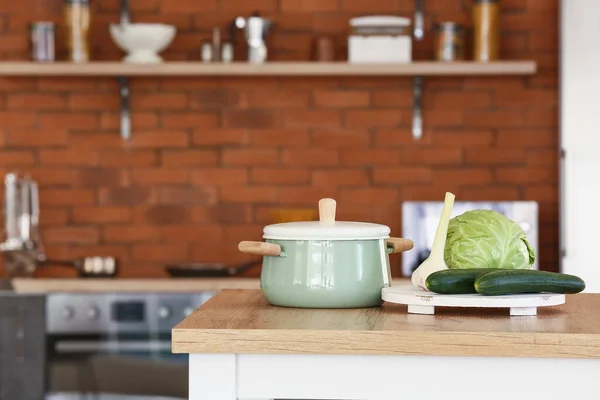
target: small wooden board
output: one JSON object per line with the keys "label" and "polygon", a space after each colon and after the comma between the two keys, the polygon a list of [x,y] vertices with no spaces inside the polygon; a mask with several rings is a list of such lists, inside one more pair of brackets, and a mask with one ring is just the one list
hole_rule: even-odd
{"label": "small wooden board", "polygon": [[426,314],[433,315],[436,307],[464,307],[487,308],[510,308],[510,316],[536,316],[538,307],[562,305],[566,300],[565,294],[542,293],[538,294],[528,294],[497,296],[484,296],[477,294],[451,295],[439,294],[426,291],[412,284],[403,284],[382,289],[382,299],[387,302],[408,305],[408,313],[415,314]]}

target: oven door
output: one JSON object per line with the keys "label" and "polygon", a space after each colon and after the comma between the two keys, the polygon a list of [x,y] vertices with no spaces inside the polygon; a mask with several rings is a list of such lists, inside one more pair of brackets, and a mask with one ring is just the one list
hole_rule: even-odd
{"label": "oven door", "polygon": [[48,392],[47,399],[57,400],[80,399],[108,400],[161,399],[186,399],[188,384],[188,355],[172,354],[170,337],[148,337],[127,335],[97,336],[80,336],[74,337],[49,337],[48,370]]}
{"label": "oven door", "polygon": [[190,313],[212,297],[212,292],[196,293],[90,293],[54,293],[47,297],[47,313],[48,393],[51,400],[86,399],[100,400],[169,399],[188,399],[188,354],[172,354],[171,349],[171,330]]}

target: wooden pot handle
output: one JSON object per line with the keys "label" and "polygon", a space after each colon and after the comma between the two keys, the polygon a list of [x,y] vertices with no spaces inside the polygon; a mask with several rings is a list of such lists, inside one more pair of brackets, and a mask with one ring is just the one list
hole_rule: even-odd
{"label": "wooden pot handle", "polygon": [[414,242],[408,239],[391,237],[386,240],[387,245],[393,248],[392,254],[399,253],[410,250],[414,247]]}
{"label": "wooden pot handle", "polygon": [[276,244],[263,242],[253,241],[243,241],[239,243],[238,248],[242,252],[248,254],[256,255],[271,256],[279,256],[281,253],[281,247]]}

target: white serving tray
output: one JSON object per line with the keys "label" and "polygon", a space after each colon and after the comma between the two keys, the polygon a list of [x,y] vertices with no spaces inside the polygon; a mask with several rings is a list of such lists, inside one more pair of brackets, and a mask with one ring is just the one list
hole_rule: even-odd
{"label": "white serving tray", "polygon": [[565,295],[549,293],[494,296],[484,296],[477,294],[451,295],[441,294],[426,291],[412,284],[403,284],[382,289],[382,299],[387,302],[408,305],[408,313],[415,314],[426,314],[433,315],[436,307],[461,307],[484,308],[510,308],[510,316],[533,316],[537,314],[537,307],[561,305],[565,303]]}

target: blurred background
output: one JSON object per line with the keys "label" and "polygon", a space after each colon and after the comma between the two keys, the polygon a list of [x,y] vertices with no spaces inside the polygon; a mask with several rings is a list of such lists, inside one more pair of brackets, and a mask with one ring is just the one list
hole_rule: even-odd
{"label": "blurred background", "polygon": [[[338,219],[384,223],[397,236],[401,235],[403,201],[442,201],[445,190],[454,192],[458,201],[534,201],[539,203],[539,263],[543,269],[558,270],[558,1],[505,0],[475,14],[470,1],[427,1],[423,13],[423,39],[411,39],[415,9],[414,1],[386,0],[253,0],[133,0],[126,2],[131,23],[162,23],[177,28],[171,43],[160,54],[163,60],[202,63],[203,57],[223,57],[227,49],[233,50],[233,63],[248,63],[247,30],[232,27],[238,17],[262,16],[273,23],[264,36],[269,62],[347,61],[351,18],[376,15],[408,18],[411,25],[398,35],[409,39],[409,61],[434,61],[441,55],[439,22],[451,22],[463,28],[462,34],[448,37],[461,46],[449,52],[448,60],[474,59],[474,26],[482,15],[498,19],[498,29],[492,43],[500,60],[536,62],[535,74],[446,75],[443,71],[422,81],[423,136],[416,141],[412,136],[413,76],[274,76],[269,74],[228,76],[133,76],[129,78],[131,138],[125,142],[120,136],[121,106],[117,76],[18,76],[0,77],[0,173],[21,172],[36,180],[40,188],[41,232],[49,258],[64,259],[101,255],[120,259],[120,277],[166,277],[165,264],[198,262],[238,264],[249,260],[235,248],[239,240],[260,240],[263,227],[272,222],[278,209],[315,210],[321,197],[338,199]],[[126,55],[111,36],[109,26],[122,20],[121,0],[92,0],[84,5],[51,0],[1,1],[0,59],[26,61],[53,53],[55,62],[79,60],[120,62]],[[53,21],[55,51],[31,44],[31,22]],[[37,270],[39,276],[77,276],[71,269]],[[213,43],[215,27],[222,47],[210,52],[205,42]],[[393,259],[393,274],[401,275],[401,259]],[[227,68],[225,60],[209,63],[212,68]],[[252,268],[245,275],[258,276],[261,268]],[[42,25],[37,34],[46,38]]]}
{"label": "blurred background", "polygon": [[[281,0],[0,0],[0,171],[3,208],[0,273],[5,290],[0,290],[0,400],[63,400],[93,398],[97,400],[183,399],[187,397],[187,358],[170,354],[171,329],[222,288],[260,288],[261,259],[238,252],[239,241],[260,241],[266,224],[317,219],[319,198],[330,197],[337,201],[337,220],[373,222],[389,226],[393,235],[415,240],[415,250],[390,257],[393,278],[404,279],[428,255],[445,192],[456,194],[455,215],[473,208],[493,208],[521,224],[537,254],[535,269],[576,273],[593,287],[597,264],[593,255],[596,222],[591,211],[599,199],[595,188],[598,140],[595,132],[600,116],[594,108],[600,54],[589,47],[600,8],[595,0],[582,0],[561,8],[559,0]],[[570,270],[563,268],[568,253]]]}

